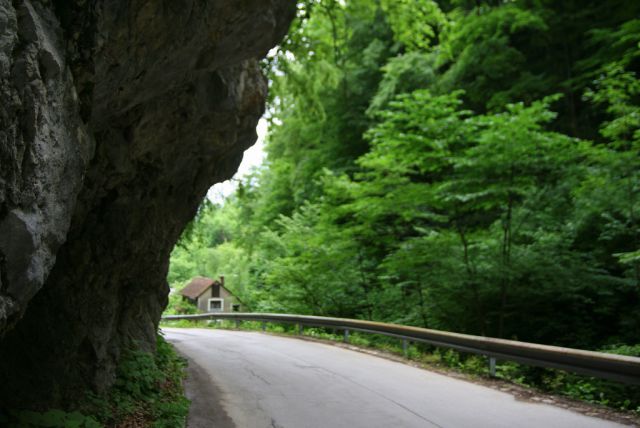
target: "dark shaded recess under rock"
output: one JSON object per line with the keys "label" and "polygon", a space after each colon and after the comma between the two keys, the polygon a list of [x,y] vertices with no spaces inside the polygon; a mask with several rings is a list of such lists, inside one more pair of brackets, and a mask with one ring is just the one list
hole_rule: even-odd
{"label": "dark shaded recess under rock", "polygon": [[241,161],[243,151],[256,141],[255,124],[263,112],[267,87],[257,61],[284,36],[296,9],[293,0],[94,0],[56,1],[0,0],[0,285],[0,407],[67,406],[79,398],[87,388],[102,392],[112,383],[119,355],[133,344],[153,350],[157,324],[167,298],[166,275],[171,248],[212,184],[231,177]]}

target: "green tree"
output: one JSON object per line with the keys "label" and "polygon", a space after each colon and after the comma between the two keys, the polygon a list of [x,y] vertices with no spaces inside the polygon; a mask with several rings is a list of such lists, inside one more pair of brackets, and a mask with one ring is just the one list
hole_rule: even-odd
{"label": "green tree", "polygon": [[236,195],[219,206],[205,204],[172,256],[170,282],[180,283],[194,275],[224,275],[253,309],[359,317],[555,344],[594,348],[638,341],[635,333],[640,329],[639,242],[639,128],[640,4],[621,0],[607,1],[388,0],[310,0],[299,3],[299,15],[281,48],[264,65],[271,82],[267,162],[240,185]]}

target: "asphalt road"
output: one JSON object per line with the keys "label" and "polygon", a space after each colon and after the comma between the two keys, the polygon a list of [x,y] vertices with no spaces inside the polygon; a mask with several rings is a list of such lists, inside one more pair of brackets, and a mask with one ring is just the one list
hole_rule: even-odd
{"label": "asphalt road", "polygon": [[190,361],[191,379],[186,388],[194,401],[193,409],[201,409],[189,414],[188,428],[343,428],[358,428],[503,427],[508,428],[543,427],[598,428],[623,426],[615,423],[586,416],[550,405],[516,400],[512,395],[462,380],[456,379],[374,356],[325,344],[251,332],[198,329],[165,329],[166,336]]}

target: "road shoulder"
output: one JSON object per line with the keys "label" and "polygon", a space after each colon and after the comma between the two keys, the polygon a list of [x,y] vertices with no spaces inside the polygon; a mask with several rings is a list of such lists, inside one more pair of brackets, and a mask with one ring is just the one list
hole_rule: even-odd
{"label": "road shoulder", "polygon": [[186,427],[189,428],[237,428],[233,421],[228,415],[222,405],[222,394],[206,371],[192,360],[185,355],[181,353],[179,354],[188,361],[187,376],[184,387],[187,398],[191,400]]}

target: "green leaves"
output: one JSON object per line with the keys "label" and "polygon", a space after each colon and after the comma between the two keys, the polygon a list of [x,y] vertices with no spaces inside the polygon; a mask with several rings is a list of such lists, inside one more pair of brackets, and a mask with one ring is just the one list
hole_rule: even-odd
{"label": "green leaves", "polygon": [[612,118],[601,126],[601,134],[613,143],[613,147],[624,150],[640,150],[640,105],[637,100],[640,95],[640,81],[635,72],[627,71],[621,62],[616,62],[605,67],[601,76],[594,82],[597,89],[587,91],[585,96],[596,103],[606,105],[606,109]]}
{"label": "green leaves", "polygon": [[395,40],[404,45],[410,50],[416,50],[427,51],[437,44],[439,35],[444,31],[448,24],[447,16],[443,13],[436,1],[430,0],[382,0],[381,5],[386,14],[394,33]]}
{"label": "green leaves", "polygon": [[636,340],[632,333],[640,329],[640,262],[637,256],[640,236],[639,123],[637,74],[640,6],[622,0],[571,2],[385,0],[305,1],[291,35],[272,61],[267,163],[244,183],[235,198],[212,210],[203,209],[184,251],[175,249],[170,276],[176,280],[188,274],[231,274],[254,309],[371,318],[480,334],[583,347]]}
{"label": "green leaves", "polygon": [[44,412],[24,411],[11,411],[6,417],[0,412],[0,423],[10,428],[98,428],[106,426],[124,426],[132,423],[132,417],[138,423],[142,421],[148,426],[160,428],[172,428],[184,426],[190,402],[184,397],[182,385],[185,363],[162,337],[158,335],[156,355],[136,349],[128,351],[118,366],[115,383],[108,392],[100,396],[89,392],[84,403],[80,403],[80,411],[67,412],[57,409],[52,409]]}
{"label": "green leaves", "polygon": [[86,416],[79,412],[73,412],[69,413],[57,409],[53,409],[45,412],[21,411],[12,413],[12,417],[5,422],[9,428],[17,428],[21,427],[36,428],[44,427],[57,428],[99,428],[103,426],[90,416]]}
{"label": "green leaves", "polygon": [[[507,316],[508,307],[503,307],[487,315],[483,300],[499,298],[504,302],[517,278],[532,275],[538,268],[534,265],[519,262],[526,258],[536,258],[529,227],[548,228],[531,210],[529,199],[534,197],[540,205],[538,189],[552,189],[572,171],[566,164],[581,159],[583,148],[581,143],[563,135],[546,131],[543,126],[556,116],[548,108],[559,96],[550,97],[527,106],[520,104],[507,105],[504,112],[476,116],[462,108],[461,92],[438,96],[421,90],[400,97],[379,115],[381,122],[367,133],[372,142],[372,150],[357,161],[363,168],[349,188],[353,201],[347,204],[359,221],[369,224],[397,219],[396,231],[404,224],[405,236],[395,234],[396,241],[380,266],[384,271],[385,281],[394,281],[415,306],[418,301],[416,322],[438,326],[453,326],[466,331],[484,332],[483,324],[497,323],[496,316]],[[469,325],[455,321],[454,313],[474,323]],[[547,239],[547,233],[538,233],[540,239]]]}
{"label": "green leaves", "polygon": [[546,24],[536,9],[527,9],[510,2],[494,8],[486,8],[480,13],[465,13],[459,12],[445,37],[439,62],[450,65],[441,78],[441,88],[448,91],[460,88],[465,89],[468,98],[474,108],[480,110],[487,109],[491,110],[500,109],[507,103],[523,99],[532,100],[546,92],[544,88],[546,80],[542,74],[534,74],[531,69],[527,69],[528,54],[516,40],[524,38],[534,41],[539,40],[547,29]]}
{"label": "green leaves", "polygon": [[360,299],[366,299],[359,284],[356,247],[332,224],[324,212],[325,206],[317,204],[306,204],[291,217],[281,217],[278,221],[278,231],[271,230],[263,235],[264,261],[267,273],[264,277],[264,284],[259,296],[260,300],[258,308],[264,311],[282,311],[292,313],[333,314],[345,316],[357,308]]}

